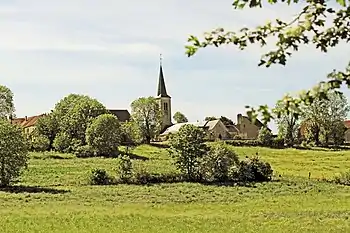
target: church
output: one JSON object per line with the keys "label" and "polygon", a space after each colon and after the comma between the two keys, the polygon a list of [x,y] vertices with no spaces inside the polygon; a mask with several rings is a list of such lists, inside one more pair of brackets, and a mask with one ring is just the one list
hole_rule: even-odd
{"label": "church", "polygon": [[169,127],[173,125],[171,119],[172,119],[171,102],[171,98],[168,94],[166,88],[163,71],[162,64],[161,62],[160,64],[159,76],[158,83],[158,87],[156,99],[159,101],[160,108],[162,112],[163,116],[162,117],[162,131]]}

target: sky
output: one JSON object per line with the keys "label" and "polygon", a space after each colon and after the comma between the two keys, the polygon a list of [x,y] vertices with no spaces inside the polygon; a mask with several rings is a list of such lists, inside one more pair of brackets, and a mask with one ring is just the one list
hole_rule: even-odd
{"label": "sky", "polygon": [[88,95],[97,99],[110,109],[130,109],[130,103],[139,97],[156,95],[159,67],[159,53],[163,54],[163,69],[168,93],[172,98],[172,112],[181,111],[192,121],[202,120],[206,116],[227,116],[235,122],[237,113],[246,113],[245,105],[255,106],[266,104],[272,106],[286,93],[294,93],[313,86],[334,69],[343,69],[349,61],[350,45],[342,44],[325,54],[311,46],[302,46],[300,50],[293,55],[286,66],[274,66],[270,68],[258,67],[259,58],[266,50],[254,45],[243,52],[232,46],[217,48],[207,48],[199,51],[195,56],[188,58],[185,54],[185,46],[189,35],[201,36],[205,32],[220,27],[232,30],[259,25],[275,18],[291,19],[303,5],[295,5],[291,7],[284,5],[269,6],[261,9],[234,10],[231,5],[233,0],[210,1],[196,0],[150,0],[146,1],[136,0],[131,1],[111,0],[30,0],[0,0],[0,84],[9,87],[14,93],[16,112],[17,117],[29,116],[49,112],[59,100],[71,93]]}

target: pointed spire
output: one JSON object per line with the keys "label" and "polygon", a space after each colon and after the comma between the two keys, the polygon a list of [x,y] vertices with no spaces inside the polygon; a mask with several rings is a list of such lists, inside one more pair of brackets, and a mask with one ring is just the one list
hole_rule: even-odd
{"label": "pointed spire", "polygon": [[162,65],[162,54],[160,54],[160,69],[159,74],[158,89],[157,96],[160,97],[170,97],[167,93],[165,84],[163,72]]}

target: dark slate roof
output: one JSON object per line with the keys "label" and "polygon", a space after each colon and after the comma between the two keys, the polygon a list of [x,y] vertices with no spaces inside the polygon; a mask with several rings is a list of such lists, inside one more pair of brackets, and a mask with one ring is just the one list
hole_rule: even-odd
{"label": "dark slate roof", "polygon": [[167,93],[165,84],[163,72],[162,65],[160,67],[159,78],[158,85],[158,89],[157,96],[160,97],[170,97]]}
{"label": "dark slate roof", "polygon": [[119,119],[119,121],[123,122],[131,120],[130,119],[130,114],[128,110],[124,110],[112,109],[108,109],[109,112],[114,115]]}

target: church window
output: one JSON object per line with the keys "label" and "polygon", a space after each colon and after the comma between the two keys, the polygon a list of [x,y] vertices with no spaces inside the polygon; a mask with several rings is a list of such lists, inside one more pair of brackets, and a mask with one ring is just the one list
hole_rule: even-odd
{"label": "church window", "polygon": [[168,111],[168,103],[164,103],[164,110],[167,111]]}

